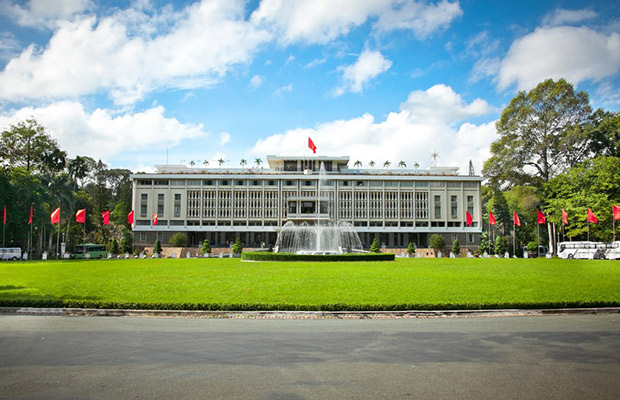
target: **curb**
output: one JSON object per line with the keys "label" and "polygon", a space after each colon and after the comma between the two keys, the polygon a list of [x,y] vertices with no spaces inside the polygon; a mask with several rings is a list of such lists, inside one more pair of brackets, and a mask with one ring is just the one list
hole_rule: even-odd
{"label": "curb", "polygon": [[53,308],[7,307],[0,307],[0,315],[28,315],[51,316],[79,316],[102,317],[167,317],[190,318],[227,319],[383,319],[445,318],[492,317],[534,316],[555,315],[610,314],[620,314],[620,307],[586,308],[538,309],[469,310],[401,311],[294,311],[195,311],[173,310],[144,310],[110,309]]}

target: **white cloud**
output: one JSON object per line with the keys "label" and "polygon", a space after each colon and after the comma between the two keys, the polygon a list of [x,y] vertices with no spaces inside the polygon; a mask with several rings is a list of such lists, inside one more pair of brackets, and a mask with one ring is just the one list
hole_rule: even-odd
{"label": "white cloud", "polygon": [[379,32],[388,32],[398,29],[414,31],[415,36],[422,39],[447,26],[456,18],[463,14],[458,2],[450,2],[443,0],[435,5],[424,2],[397,0],[342,0],[338,1],[326,0],[263,0],[257,10],[252,14],[251,19],[254,23],[274,32],[281,44],[287,45],[294,42],[325,43],[347,33],[371,19],[376,19],[372,27]]}
{"label": "white cloud", "polygon": [[[132,104],[156,88],[171,88],[190,89],[211,86],[236,65],[249,63],[260,45],[272,39],[266,31],[257,29],[244,19],[244,5],[242,1],[212,0],[193,4],[177,12],[165,7],[154,19],[139,9],[128,9],[98,20],[93,17],[63,23],[42,51],[31,45],[18,57],[11,60],[0,74],[0,99],[15,101],[27,99],[52,99],[73,98],[99,92],[107,92],[117,104]],[[156,24],[158,29],[149,29],[148,23]]]}
{"label": "white cloud", "polygon": [[218,142],[220,145],[224,145],[230,142],[231,138],[231,134],[227,132],[222,132],[219,134],[219,138]]}
{"label": "white cloud", "polygon": [[393,166],[403,159],[410,167],[417,161],[423,167],[428,166],[431,151],[436,148],[440,153],[444,165],[461,167],[461,173],[466,173],[469,160],[473,160],[478,173],[481,169],[482,163],[489,155],[489,146],[496,137],[494,122],[478,125],[466,122],[459,125],[456,123],[490,112],[491,108],[486,102],[480,99],[467,103],[449,87],[444,85],[436,85],[425,91],[413,91],[401,106],[399,112],[392,112],[382,121],[376,121],[372,115],[365,114],[357,118],[327,122],[312,128],[299,128],[273,135],[258,141],[250,151],[252,155],[261,156],[265,154],[302,155],[306,152],[307,137],[311,137],[317,148],[318,154],[327,155],[349,155],[352,160],[361,160],[366,166],[371,159],[379,166],[386,160],[391,161]]}
{"label": "white cloud", "polygon": [[348,91],[355,93],[359,93],[363,91],[365,85],[372,79],[389,69],[392,65],[392,61],[387,59],[379,52],[365,49],[354,64],[339,68],[342,72],[342,85],[335,89],[334,93],[335,97],[341,95]]}
{"label": "white cloud", "polygon": [[573,24],[596,18],[598,15],[595,11],[588,9],[571,10],[558,8],[551,13],[547,15],[543,18],[543,24],[547,25],[551,25],[555,26],[567,24]]}
{"label": "white cloud", "polygon": [[60,21],[67,20],[71,20],[93,6],[90,0],[64,0],[60,1],[40,0],[29,0],[23,5],[7,0],[0,2],[0,13],[7,15],[20,25],[30,27],[39,28],[43,27],[50,28],[57,26]]}
{"label": "white cloud", "polygon": [[274,91],[273,95],[279,97],[279,96],[283,96],[285,93],[289,93],[293,90],[293,86],[292,84],[288,84],[279,88]]}
{"label": "white cloud", "polygon": [[116,115],[109,110],[97,109],[91,113],[86,112],[81,104],[76,102],[65,101],[55,103],[49,106],[41,108],[35,108],[27,107],[14,111],[7,115],[0,116],[0,129],[4,129],[9,125],[28,118],[32,116],[50,131],[51,135],[57,139],[60,147],[68,152],[70,158],[79,155],[87,155],[97,159],[107,160],[119,154],[133,151],[149,153],[155,148],[161,148],[167,145],[173,146],[178,144],[184,139],[200,137],[206,135],[201,124],[188,124],[180,123],[176,118],[165,118],[164,113],[164,107],[158,106],[133,114]]}
{"label": "white cloud", "polygon": [[557,79],[564,78],[575,85],[584,80],[591,80],[598,81],[604,78],[617,74],[620,69],[620,36],[617,32],[606,35],[585,27],[564,27],[538,28],[532,33],[517,40],[512,44],[508,53],[502,62],[498,78],[498,87],[502,90],[515,83],[519,89],[530,89],[534,87],[540,82],[549,78]]}
{"label": "white cloud", "polygon": [[260,75],[255,75],[251,77],[250,84],[249,84],[252,89],[256,89],[260,87],[263,83],[264,81],[264,77]]}

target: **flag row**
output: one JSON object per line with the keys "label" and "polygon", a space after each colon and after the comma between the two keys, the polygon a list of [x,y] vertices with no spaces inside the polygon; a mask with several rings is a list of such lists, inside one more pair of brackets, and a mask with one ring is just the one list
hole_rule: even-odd
{"label": "flag row", "polygon": [[[588,206],[586,214],[586,218],[588,223],[598,223],[598,219]],[[620,206],[612,205],[613,221],[620,220]],[[546,216],[541,210],[537,210],[537,224],[546,224]],[[561,210],[562,216],[562,223],[565,225],[569,225],[568,217],[568,213],[563,209]],[[517,226],[522,226],[518,215],[515,210],[513,213],[513,223]],[[496,219],[493,213],[490,211],[488,212],[489,218],[489,225],[496,225]]]}
{"label": "flag row", "polygon": [[[61,208],[59,207],[50,214],[50,220],[51,224],[56,224],[60,222],[60,218]],[[86,209],[79,209],[75,215],[75,219],[77,223],[85,223],[86,219]],[[101,213],[103,225],[109,225],[111,211],[108,210]],[[127,221],[130,225],[134,223],[134,209],[127,216]],[[28,224],[32,224],[33,220],[33,206],[31,206],[29,215]],[[6,205],[4,207],[3,220],[3,224],[6,225],[7,218],[7,214]],[[154,219],[156,225],[157,218],[155,213]]]}

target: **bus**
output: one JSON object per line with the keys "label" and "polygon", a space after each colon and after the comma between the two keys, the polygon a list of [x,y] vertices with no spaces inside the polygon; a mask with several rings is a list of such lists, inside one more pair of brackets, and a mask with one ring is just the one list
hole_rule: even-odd
{"label": "bus", "polygon": [[21,248],[0,248],[0,260],[4,261],[11,260],[18,260],[22,258],[22,253]]}
{"label": "bus", "polygon": [[605,259],[607,254],[612,245],[600,242],[580,241],[575,241],[573,242],[562,242],[558,244],[558,257],[565,259]]}
{"label": "bus", "polygon": [[614,241],[608,245],[608,249],[605,255],[607,259],[616,260],[620,259],[620,241]]}
{"label": "bus", "polygon": [[80,259],[88,259],[105,258],[107,255],[106,247],[105,244],[97,244],[87,243],[77,245],[73,258]]}

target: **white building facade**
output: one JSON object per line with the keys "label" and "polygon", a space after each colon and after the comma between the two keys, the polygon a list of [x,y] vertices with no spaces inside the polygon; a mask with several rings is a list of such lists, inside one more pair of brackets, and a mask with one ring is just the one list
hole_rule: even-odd
{"label": "white building facade", "polygon": [[[427,247],[430,236],[436,233],[442,235],[449,245],[456,239],[462,248],[476,248],[480,245],[481,223],[481,177],[473,175],[458,175],[458,168],[402,169],[355,169],[349,167],[349,157],[285,157],[267,156],[268,168],[191,168],[179,165],[156,166],[155,173],[133,174],[134,245],[138,248],[150,246],[158,239],[165,245],[175,232],[185,232],[188,237],[188,246],[200,246],[206,238],[215,247],[228,247],[239,237],[244,244],[245,249],[275,244],[279,230],[287,221],[315,223],[326,223],[330,221],[345,221],[351,224],[359,234],[363,244],[368,247],[375,237],[385,248],[404,248],[412,241],[418,247]],[[470,227],[466,223],[466,211],[474,218]],[[157,214],[157,226],[153,223]]]}

